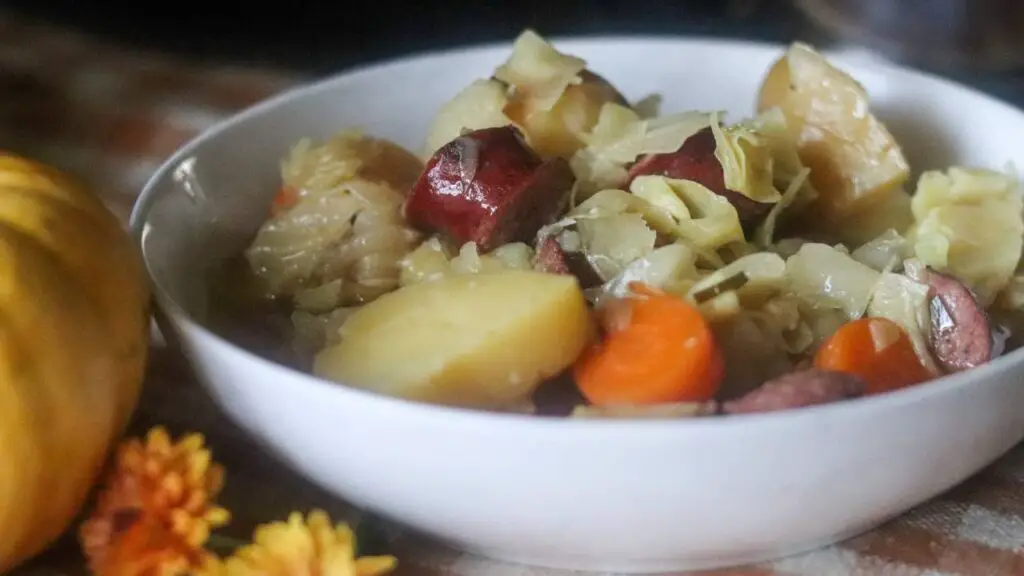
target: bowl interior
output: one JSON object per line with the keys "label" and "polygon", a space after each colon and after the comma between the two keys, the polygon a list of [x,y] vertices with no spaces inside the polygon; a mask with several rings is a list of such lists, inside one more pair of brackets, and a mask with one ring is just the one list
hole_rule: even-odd
{"label": "bowl interior", "polygon": [[[289,148],[301,138],[325,139],[343,128],[358,128],[418,151],[439,107],[470,81],[485,76],[509,54],[509,46],[493,46],[427,55],[363,69],[283,94],[210,129],[174,155],[150,181],[133,213],[132,226],[140,235],[145,259],[160,295],[201,323],[207,314],[206,271],[243,248],[266,215],[269,202],[279,184],[279,165]],[[884,119],[902,144],[916,173],[957,163],[1002,168],[1009,161],[1021,166],[1024,155],[1024,115],[1004,104],[948,82],[897,68],[858,65],[841,60],[837,62],[865,85],[872,98],[873,110]],[[631,100],[660,93],[663,114],[690,109],[723,110],[734,120],[750,115],[760,81],[773,60],[781,54],[781,47],[692,39],[604,38],[556,42],[563,50],[584,57],[592,69],[609,79]]]}

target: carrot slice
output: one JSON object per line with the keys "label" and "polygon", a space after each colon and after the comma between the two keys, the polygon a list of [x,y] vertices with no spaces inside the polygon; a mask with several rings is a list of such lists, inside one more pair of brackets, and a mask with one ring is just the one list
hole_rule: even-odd
{"label": "carrot slice", "polygon": [[625,298],[616,312],[621,320],[611,324],[603,340],[585,351],[574,365],[574,377],[580,392],[591,404],[599,406],[628,405],[646,405],[677,402],[696,402],[710,400],[718,390],[724,371],[722,356],[709,325],[696,308],[684,300],[642,285],[634,284],[630,286],[636,297]]}
{"label": "carrot slice", "polygon": [[815,355],[814,364],[818,368],[858,375],[866,381],[868,394],[878,394],[918,384],[931,378],[931,374],[918,358],[910,338],[899,324],[884,318],[863,318],[844,324],[824,343]]}
{"label": "carrot slice", "polygon": [[273,199],[270,211],[271,215],[275,216],[287,210],[293,206],[298,202],[300,195],[298,189],[287,185],[283,185]]}

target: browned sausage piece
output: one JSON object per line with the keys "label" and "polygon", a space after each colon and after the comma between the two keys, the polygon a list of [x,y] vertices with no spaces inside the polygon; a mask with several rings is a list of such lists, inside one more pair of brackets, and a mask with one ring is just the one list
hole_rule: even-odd
{"label": "browned sausage piece", "polygon": [[405,215],[410,224],[427,231],[444,233],[458,243],[475,242],[481,252],[487,252],[506,243],[516,241],[530,242],[542,226],[551,222],[566,209],[574,180],[574,176],[566,161],[558,158],[544,161],[528,146],[518,128],[507,126],[472,131],[448,143],[435,153],[411,191],[405,206]]}
{"label": "browned sausage piece", "polygon": [[861,396],[865,393],[866,384],[860,377],[845,373],[815,369],[810,369],[782,375],[766,382],[756,389],[737,399],[723,403],[723,411],[727,414],[735,414],[778,411],[836,402]]}
{"label": "browned sausage piece", "polygon": [[771,209],[772,204],[756,202],[740,193],[725,188],[723,168],[715,155],[716,143],[712,129],[708,127],[689,137],[676,152],[648,155],[643,157],[632,166],[628,173],[627,186],[639,175],[657,175],[675,179],[683,179],[698,182],[713,192],[724,197],[734,206],[745,229],[749,231],[761,221]]}
{"label": "browned sausage piece", "polygon": [[993,335],[988,317],[969,288],[959,281],[947,275],[929,270],[927,274],[928,283],[933,292],[930,302],[931,324],[930,344],[937,363],[948,372],[957,372],[984,364],[993,358]]}
{"label": "browned sausage piece", "polygon": [[549,236],[541,241],[537,247],[537,259],[536,266],[540,271],[553,274],[574,275],[584,289],[597,286],[603,283],[602,279],[587,260],[584,254],[576,252],[568,252],[562,248],[555,236]]}

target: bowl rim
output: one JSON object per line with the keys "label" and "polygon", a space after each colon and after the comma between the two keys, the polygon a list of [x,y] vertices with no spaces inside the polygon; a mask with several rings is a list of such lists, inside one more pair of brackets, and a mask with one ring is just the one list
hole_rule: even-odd
{"label": "bowl rim", "polygon": [[[147,180],[135,201],[129,217],[129,229],[144,265],[156,300],[165,313],[181,323],[185,331],[195,332],[234,353],[261,371],[277,371],[306,385],[325,389],[347,401],[366,403],[367,407],[388,411],[395,417],[408,417],[416,419],[439,418],[453,425],[507,425],[548,433],[556,430],[561,434],[620,433],[625,430],[652,432],[688,430],[725,430],[781,424],[812,426],[821,420],[857,412],[878,412],[900,409],[961,390],[1024,363],[1024,347],[1014,350],[978,367],[962,372],[941,376],[921,386],[914,386],[879,395],[861,397],[841,402],[779,411],[712,417],[678,418],[576,418],[493,411],[420,402],[386,395],[324,379],[263,357],[221,336],[198,321],[165,291],[152,274],[148,257],[143,249],[145,223],[161,182],[169,178],[177,166],[203,144],[227,130],[297,98],[336,89],[367,76],[382,73],[388,69],[427,61],[511,48],[511,40],[461,45],[379,59],[298,84],[231,114],[203,130],[167,157]],[[550,42],[571,51],[609,43],[629,46],[654,44],[699,46],[707,50],[740,48],[758,52],[773,51],[781,55],[788,45],[784,43],[696,35],[640,34],[583,34],[547,37]],[[898,80],[929,83],[944,93],[955,93],[985,101],[1003,114],[1024,116],[1024,110],[998,97],[937,74],[886,61],[872,61],[870,65],[876,72],[899,76]],[[846,66],[850,65],[839,51],[823,50],[824,54]]]}

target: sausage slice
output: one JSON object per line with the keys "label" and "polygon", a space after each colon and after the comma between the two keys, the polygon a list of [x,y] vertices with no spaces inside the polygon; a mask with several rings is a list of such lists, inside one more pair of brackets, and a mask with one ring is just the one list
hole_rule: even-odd
{"label": "sausage slice", "polygon": [[994,352],[992,329],[988,316],[968,287],[950,276],[929,270],[927,274],[928,283],[933,293],[930,302],[931,323],[930,340],[932,351],[939,365],[947,372],[956,372],[979,366],[991,360]]}
{"label": "sausage slice", "polygon": [[723,411],[727,414],[737,414],[778,411],[836,402],[861,396],[866,392],[866,384],[860,377],[840,372],[815,369],[810,369],[782,375],[766,382],[754,390],[737,399],[723,403]]}
{"label": "sausage slice", "polygon": [[575,178],[565,159],[542,160],[526,143],[520,131],[512,125],[471,131],[448,143],[435,153],[411,191],[405,206],[405,215],[411,225],[430,232],[441,232],[458,243],[475,242],[480,252],[488,252],[506,243],[517,241],[530,242],[542,226],[551,222],[566,209]]}

